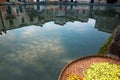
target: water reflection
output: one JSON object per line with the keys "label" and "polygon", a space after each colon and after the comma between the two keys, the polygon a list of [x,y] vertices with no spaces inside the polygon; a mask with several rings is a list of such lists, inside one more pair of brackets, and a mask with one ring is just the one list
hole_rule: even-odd
{"label": "water reflection", "polygon": [[[75,6],[55,5],[57,6],[49,5],[50,6],[44,5],[29,5],[25,6],[0,6],[1,10],[0,15],[0,28],[1,32],[0,41],[0,80],[40,80],[38,79],[45,80],[57,80],[59,73],[65,64],[78,57],[97,53],[100,47],[109,36],[111,34],[105,33],[108,32],[112,32],[117,25],[119,24],[120,20],[119,8],[113,8],[93,6],[87,6],[83,5],[81,6],[79,5]],[[114,16],[104,14],[104,10],[105,11],[109,13],[109,10],[111,13],[111,9],[115,11],[111,14]],[[106,31],[104,32],[100,32],[102,31]],[[112,23],[111,25],[109,24]]]}
{"label": "water reflection", "polygon": [[[69,6],[63,5],[59,5],[55,6],[51,5],[47,6],[48,5],[32,5],[28,6],[28,5],[26,6],[0,6],[0,10],[1,14],[0,19],[0,23],[1,25],[0,30],[6,33],[6,30],[15,29],[13,28],[18,28],[30,25],[34,25],[41,26],[47,22],[52,21],[54,21],[55,24],[63,25],[70,21],[71,22],[75,21],[88,22],[88,19],[91,18],[95,19],[96,21],[95,29],[96,27],[99,30],[107,32],[113,32],[113,31],[118,24],[119,26],[120,18],[120,9],[115,7],[104,7],[94,6],[76,5],[78,6],[74,5]],[[112,24],[109,24],[110,23]]]}

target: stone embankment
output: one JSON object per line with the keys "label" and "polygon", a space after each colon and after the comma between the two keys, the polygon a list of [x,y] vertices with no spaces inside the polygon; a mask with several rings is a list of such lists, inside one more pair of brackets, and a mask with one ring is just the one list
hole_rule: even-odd
{"label": "stone embankment", "polygon": [[120,24],[115,30],[113,34],[113,39],[108,50],[108,56],[115,57],[115,58],[119,58],[120,60]]}

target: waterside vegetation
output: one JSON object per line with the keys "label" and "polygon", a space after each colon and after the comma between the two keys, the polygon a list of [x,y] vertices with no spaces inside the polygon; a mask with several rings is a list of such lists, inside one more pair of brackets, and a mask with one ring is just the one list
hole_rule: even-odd
{"label": "waterside vegetation", "polygon": [[111,35],[108,39],[103,45],[100,49],[98,53],[100,55],[106,55],[108,52],[109,47],[111,42],[113,38],[113,35]]}

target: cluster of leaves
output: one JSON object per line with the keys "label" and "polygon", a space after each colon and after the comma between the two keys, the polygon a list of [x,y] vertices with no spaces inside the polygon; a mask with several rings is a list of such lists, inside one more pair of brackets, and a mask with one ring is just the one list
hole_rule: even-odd
{"label": "cluster of leaves", "polygon": [[106,62],[101,62],[99,63],[95,63],[93,64],[88,68],[86,73],[84,73],[84,79],[87,80],[120,80],[120,66],[115,64],[113,64]]}

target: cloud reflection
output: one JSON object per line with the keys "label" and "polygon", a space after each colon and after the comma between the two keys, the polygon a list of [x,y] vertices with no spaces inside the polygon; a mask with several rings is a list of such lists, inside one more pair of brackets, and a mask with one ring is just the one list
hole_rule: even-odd
{"label": "cloud reflection", "polygon": [[[77,41],[79,44],[79,39],[77,35],[81,36],[79,35],[83,32],[87,32],[89,30],[93,28],[88,26],[94,25],[95,20],[90,19],[88,25],[86,23],[82,23],[77,21],[73,22],[69,22],[64,25],[64,27],[54,24],[54,22],[49,22],[45,24],[44,24],[42,28],[37,26],[37,27],[33,25],[31,26],[26,27],[10,31],[5,35],[0,38],[1,41],[0,42],[0,49],[5,49],[0,51],[2,52],[0,53],[5,53],[1,62],[5,63],[4,64],[0,64],[0,72],[2,72],[1,69],[2,71],[7,73],[8,72],[12,73],[11,76],[16,75],[19,79],[15,79],[17,80],[21,79],[22,80],[20,77],[27,76],[27,78],[27,79],[24,80],[30,80],[28,77],[29,75],[29,78],[34,78],[34,80],[40,79],[44,80],[48,80],[46,79],[52,80],[56,80],[57,78],[61,69],[61,66],[65,66],[64,65],[72,60],[72,58],[68,57],[70,50],[67,48],[66,47],[68,41],[68,47],[73,41],[71,40],[72,36],[73,38],[77,38],[75,41]],[[74,49],[71,45],[70,47],[73,49],[74,52]],[[40,76],[40,78],[39,79],[38,73]],[[74,35],[71,34],[75,33],[74,34]],[[67,36],[68,38],[68,39],[66,38]],[[80,48],[75,49],[76,50]],[[12,80],[14,78],[10,79]],[[62,41],[65,40],[67,41]],[[80,40],[82,40],[81,38]],[[56,74],[57,76],[55,76]],[[78,42],[77,40],[78,39]],[[76,42],[75,43],[76,45]]]}
{"label": "cloud reflection", "polygon": [[[56,38],[52,35],[49,34],[53,34],[54,30],[58,29],[57,28],[52,30],[53,29],[49,29],[47,30],[46,28],[42,29],[40,27],[30,26],[28,27],[22,28],[18,30],[14,30],[2,37],[1,40],[0,44],[1,44],[7,48],[3,50],[11,50],[9,51],[5,51],[4,58],[3,56],[4,60],[3,61],[5,65],[1,64],[0,63],[1,67],[0,68],[5,72],[7,70],[13,74],[18,76],[18,77],[26,75],[26,76],[29,75],[29,77],[34,74],[36,73],[35,77],[38,73],[44,76],[40,77],[44,80],[48,80],[46,78],[53,80],[54,77],[50,77],[55,73],[53,72],[45,70],[48,68],[52,70],[61,68],[60,66],[64,64],[65,63],[63,59],[67,60],[67,58],[63,56],[65,56],[66,50],[61,42],[60,37],[61,36],[56,36]],[[35,73],[32,73],[31,69],[35,71]],[[30,70],[31,72],[29,72],[29,67],[30,69]],[[40,73],[43,72],[43,74]],[[61,59],[62,56],[62,61]],[[2,49],[1,51],[3,51]],[[8,77],[10,77],[9,75]],[[49,77],[46,77],[47,76]]]}

